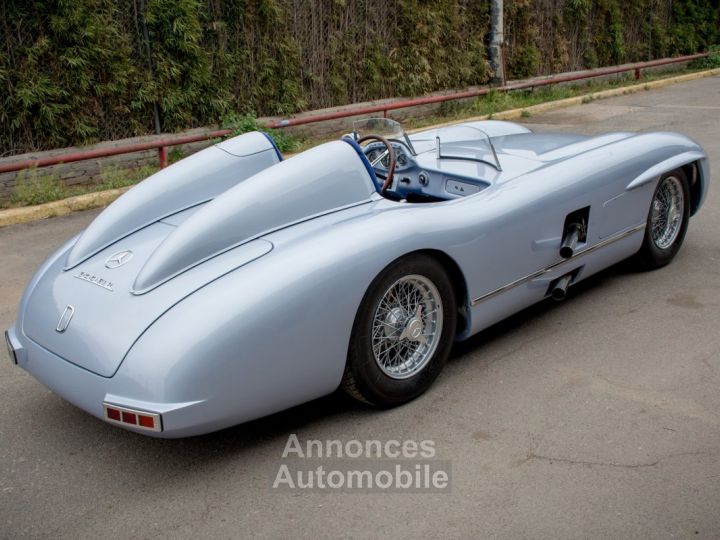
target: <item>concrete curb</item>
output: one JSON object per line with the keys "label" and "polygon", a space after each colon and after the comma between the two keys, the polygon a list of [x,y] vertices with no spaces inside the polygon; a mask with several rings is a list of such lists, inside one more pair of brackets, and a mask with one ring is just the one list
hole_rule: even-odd
{"label": "concrete curb", "polygon": [[412,133],[452,125],[461,121],[466,122],[482,120],[486,120],[490,118],[498,120],[508,120],[520,118],[525,114],[531,114],[547,112],[553,110],[584,104],[591,101],[660,88],[674,84],[720,75],[720,67],[710,70],[702,71],[623,87],[605,90],[574,97],[537,104],[520,109],[507,110],[492,114],[462,119],[420,128],[408,131]]}
{"label": "concrete curb", "polygon": [[65,215],[73,212],[106,206],[116,199],[131,187],[120,188],[85,194],[34,206],[13,208],[0,211],[0,228],[12,225]]}
{"label": "concrete curb", "polygon": [[[0,228],[17,224],[60,216],[79,211],[102,207],[108,205],[130,188],[126,187],[81,195],[61,200],[34,206],[13,208],[0,211]],[[570,98],[543,103],[520,109],[507,110],[493,114],[491,118],[506,120],[521,118],[525,114],[535,114],[582,104],[590,101],[634,93],[641,91],[655,89],[674,84],[695,80],[720,74],[720,68],[712,69],[653,81],[640,84],[601,91]],[[410,130],[411,133],[455,124],[461,121],[465,122],[489,119],[489,115],[458,119],[448,122]]]}

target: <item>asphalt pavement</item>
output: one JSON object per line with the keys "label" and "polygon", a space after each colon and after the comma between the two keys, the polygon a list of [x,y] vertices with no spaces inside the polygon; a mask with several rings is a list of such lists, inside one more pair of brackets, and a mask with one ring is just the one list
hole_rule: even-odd
{"label": "asphalt pavement", "polygon": [[[713,185],[703,209],[692,221],[682,250],[670,267],[642,274],[619,265],[574,288],[564,303],[543,302],[455,347],[445,371],[427,394],[403,407],[387,411],[368,410],[338,393],[274,416],[206,436],[183,440],[156,440],[117,429],[69,405],[0,355],[0,538],[192,537],[235,538],[413,538],[719,538],[720,530],[720,189]],[[435,459],[451,468],[450,489],[383,492],[273,489],[290,434],[300,441],[433,441]],[[720,170],[720,78],[714,77],[596,102],[522,119],[536,131],[599,133],[607,131],[671,130],[686,133],[704,146],[715,169]],[[23,287],[42,260],[62,242],[87,225],[98,212],[94,211],[0,229],[0,328],[12,324]],[[353,467],[346,458],[339,466]]]}

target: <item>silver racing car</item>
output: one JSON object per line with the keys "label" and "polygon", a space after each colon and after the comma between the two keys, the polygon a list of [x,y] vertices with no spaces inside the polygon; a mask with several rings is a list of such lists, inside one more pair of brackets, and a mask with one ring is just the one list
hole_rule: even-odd
{"label": "silver racing car", "polygon": [[357,122],[351,134],[283,160],[272,139],[260,132],[247,133],[209,147],[149,177],[105,209],[84,231],[57,250],[38,270],[23,295],[16,324],[5,333],[12,360],[66,400],[105,421],[127,429],[159,437],[182,437],[205,433],[267,415],[333,392],[340,386],[357,399],[382,408],[400,405],[422,394],[440,373],[454,341],[463,339],[544,298],[562,299],[571,285],[623,259],[633,257],[640,268],[653,269],[669,263],[682,245],[690,217],[698,211],[707,193],[710,166],[701,146],[676,133],[612,133],[596,137],[562,134],[536,134],[513,122],[479,121],[408,134],[393,120],[373,119]]}

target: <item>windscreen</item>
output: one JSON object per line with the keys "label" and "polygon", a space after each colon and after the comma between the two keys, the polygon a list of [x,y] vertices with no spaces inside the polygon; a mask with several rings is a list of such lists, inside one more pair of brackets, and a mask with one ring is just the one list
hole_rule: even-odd
{"label": "windscreen", "polygon": [[413,137],[413,141],[416,147],[422,153],[433,151],[437,154],[438,159],[456,159],[483,162],[501,170],[500,164],[490,138],[483,130],[469,125],[456,125],[424,133],[418,137]]}
{"label": "windscreen", "polygon": [[387,118],[371,118],[353,121],[353,134],[356,140],[368,135],[378,135],[387,139],[402,142],[414,155],[415,152],[411,142],[400,123],[394,120]]}

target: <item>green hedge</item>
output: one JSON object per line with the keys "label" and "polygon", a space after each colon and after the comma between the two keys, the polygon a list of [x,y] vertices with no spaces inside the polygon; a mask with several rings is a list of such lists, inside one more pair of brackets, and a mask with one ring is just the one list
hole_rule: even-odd
{"label": "green hedge", "polygon": [[[287,115],[301,110],[486,83],[489,77],[486,55],[489,3],[469,0],[1,0],[0,5],[0,155],[79,144],[150,133],[154,131],[156,106],[161,129],[166,132],[217,123],[228,114]],[[705,49],[717,40],[718,12],[710,0],[505,0],[508,75],[518,77],[688,53]]]}

